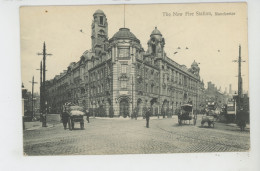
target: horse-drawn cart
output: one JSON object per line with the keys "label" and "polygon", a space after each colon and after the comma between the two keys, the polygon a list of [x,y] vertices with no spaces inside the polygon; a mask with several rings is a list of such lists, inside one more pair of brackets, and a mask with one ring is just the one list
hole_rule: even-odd
{"label": "horse-drawn cart", "polygon": [[84,109],[82,107],[72,104],[68,103],[70,104],[65,104],[64,107],[64,112],[67,113],[67,119],[68,125],[70,130],[73,130],[76,122],[79,122],[80,124],[80,128],[83,129],[84,129],[84,121],[83,117],[85,114]]}
{"label": "horse-drawn cart", "polygon": [[179,125],[180,125],[184,124],[188,119],[189,123],[189,125],[191,120],[193,121],[193,125],[196,125],[197,115],[196,116],[193,112],[193,106],[190,104],[185,104],[181,106],[181,110],[179,114],[178,115],[178,121]]}

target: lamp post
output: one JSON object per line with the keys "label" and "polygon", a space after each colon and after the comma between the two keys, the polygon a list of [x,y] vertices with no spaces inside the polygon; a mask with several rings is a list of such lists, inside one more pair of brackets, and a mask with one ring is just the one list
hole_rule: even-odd
{"label": "lamp post", "polygon": [[34,84],[37,84],[37,82],[34,82],[34,76],[32,77],[32,81],[29,82],[32,83],[32,96],[31,99],[32,97],[31,103],[32,101],[32,120],[35,116],[34,115]]}
{"label": "lamp post", "polygon": [[92,108],[93,106],[92,110],[92,114],[95,119],[94,105],[95,107],[95,99],[92,103]]}
{"label": "lamp post", "polygon": [[132,88],[131,86],[132,94],[132,114],[131,118],[133,118],[134,106],[134,94],[133,96],[134,92],[134,82],[133,78],[134,74],[134,63],[135,65],[133,57],[134,57],[134,56],[133,52],[131,55],[132,59],[132,83],[131,84]]}
{"label": "lamp post", "polygon": [[[41,108],[43,109],[42,113],[45,115],[47,111],[46,112],[46,107],[45,103],[47,98],[46,97],[46,58],[47,56],[51,56],[53,54],[48,54],[46,51],[46,46],[44,41],[43,46],[43,51],[41,53],[37,53],[37,55],[43,56],[42,73],[42,78],[41,95],[41,101],[43,105]],[[46,127],[46,117],[44,118],[43,116],[43,120],[42,125],[44,127]]]}
{"label": "lamp post", "polygon": [[[198,85],[200,81],[200,79],[198,79],[198,81],[196,83],[196,115],[198,110],[197,107],[198,101],[197,103],[198,99],[198,95],[199,91],[198,91],[200,87],[198,87]],[[196,63],[199,65],[201,63]]]}

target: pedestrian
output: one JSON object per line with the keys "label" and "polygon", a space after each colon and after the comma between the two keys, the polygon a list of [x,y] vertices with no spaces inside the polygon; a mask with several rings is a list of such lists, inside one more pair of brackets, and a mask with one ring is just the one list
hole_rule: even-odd
{"label": "pedestrian", "polygon": [[134,117],[135,115],[135,120],[137,120],[138,113],[138,109],[136,107],[135,109],[135,113]]}
{"label": "pedestrian", "polygon": [[88,109],[85,110],[86,115],[86,119],[88,122],[89,124],[89,116],[90,114]]}
{"label": "pedestrian", "polygon": [[243,109],[242,109],[238,111],[237,114],[237,124],[240,128],[241,131],[245,131],[246,123],[246,115]]}
{"label": "pedestrian", "polygon": [[151,113],[151,108],[148,108],[148,109],[145,114],[146,122],[146,127],[149,128],[149,121]]}
{"label": "pedestrian", "polygon": [[65,106],[64,104],[62,113],[61,117],[62,115],[62,120],[64,128],[64,130],[66,130],[69,119],[69,117],[70,117],[68,112],[69,112],[66,105]]}

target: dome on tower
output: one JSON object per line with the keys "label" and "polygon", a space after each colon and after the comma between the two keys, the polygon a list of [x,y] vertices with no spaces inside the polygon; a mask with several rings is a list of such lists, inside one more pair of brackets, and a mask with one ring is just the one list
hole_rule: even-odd
{"label": "dome on tower", "polygon": [[126,39],[135,40],[139,42],[139,41],[136,37],[131,31],[130,33],[130,29],[126,28],[120,28],[119,31],[114,34],[114,36],[109,40],[120,39]]}
{"label": "dome on tower", "polygon": [[98,9],[98,11],[97,9],[93,15],[101,14],[105,15],[105,14],[102,10]]}
{"label": "dome on tower", "polygon": [[162,36],[161,32],[156,28],[158,27],[155,27],[155,28],[152,32],[150,36],[154,35],[158,35]]}
{"label": "dome on tower", "polygon": [[195,59],[191,65],[192,66],[198,66],[198,64],[199,63],[195,62]]}

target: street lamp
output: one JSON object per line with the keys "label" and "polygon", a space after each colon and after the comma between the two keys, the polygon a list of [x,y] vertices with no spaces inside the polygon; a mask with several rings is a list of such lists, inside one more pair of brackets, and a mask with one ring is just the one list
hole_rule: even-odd
{"label": "street lamp", "polygon": [[[133,97],[134,89],[133,91],[134,86],[133,75],[134,75],[134,71],[132,71],[132,84],[131,82],[132,88],[131,87],[132,93],[132,115],[131,119],[133,117],[134,105],[134,101]],[[132,60],[132,70],[134,70],[134,59],[133,61],[134,54],[133,53],[131,54]]]}
{"label": "street lamp", "polygon": [[95,99],[92,103],[92,108],[93,106],[92,110],[92,114],[95,119],[95,112],[94,111]]}

